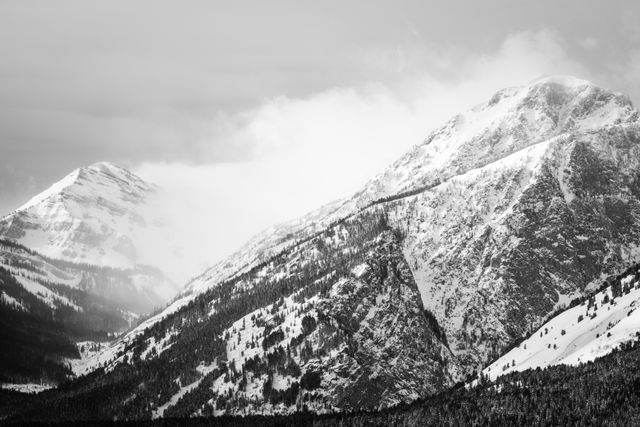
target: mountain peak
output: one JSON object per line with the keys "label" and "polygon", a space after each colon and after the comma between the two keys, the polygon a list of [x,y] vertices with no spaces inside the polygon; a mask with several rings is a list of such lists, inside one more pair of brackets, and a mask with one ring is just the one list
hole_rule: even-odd
{"label": "mountain peak", "polygon": [[87,166],[81,167],[80,170],[87,170],[104,172],[108,172],[122,174],[128,174],[132,173],[125,168],[117,164],[107,161],[100,161]]}
{"label": "mountain peak", "polygon": [[73,195],[80,191],[89,197],[90,189],[82,191],[82,187],[93,187],[96,191],[92,197],[107,197],[104,192],[106,188],[124,195],[134,195],[141,196],[156,190],[155,186],[146,182],[125,168],[110,162],[99,162],[76,169],[19,207],[16,211],[26,211],[52,198],[57,197]]}
{"label": "mountain peak", "polygon": [[0,220],[0,236],[14,240],[49,256],[78,262],[127,268],[139,263],[148,263],[148,259],[141,259],[139,240],[145,235],[144,241],[153,238],[156,219],[149,216],[149,207],[158,188],[118,165],[107,162],[99,162],[73,171],[44,191],[34,197],[11,214]]}
{"label": "mountain peak", "polygon": [[126,168],[118,164],[112,162],[106,161],[101,161],[79,168],[80,171],[88,172],[99,173],[105,174],[110,176],[125,177],[128,179],[137,181],[142,180]]}
{"label": "mountain peak", "polygon": [[544,85],[553,84],[560,85],[566,87],[574,87],[591,86],[595,86],[593,83],[585,79],[580,78],[570,75],[544,75],[532,80],[529,85]]}
{"label": "mountain peak", "polygon": [[[595,116],[609,113],[607,119],[614,123],[618,119],[626,120],[633,115],[633,120],[637,120],[633,106],[629,98],[622,94],[599,86],[587,80],[567,75],[553,75],[537,78],[525,85],[508,88],[499,91],[486,103],[476,107],[472,111],[483,110],[494,106],[504,100],[515,111],[532,110],[542,111],[552,116],[556,115],[560,119],[573,119],[573,121],[556,120],[555,124],[562,130],[568,130],[577,121],[587,121]],[[601,126],[607,124],[600,119],[594,126]]]}
{"label": "mountain peak", "polygon": [[359,193],[361,199],[358,203],[361,207],[375,200],[426,187],[491,163],[527,148],[563,135],[585,133],[606,127],[639,123],[639,116],[628,97],[578,78],[567,76],[547,76],[535,80],[526,85],[502,89],[494,94],[488,101],[457,115],[431,133],[424,141],[393,164],[388,169],[368,183],[366,188]]}

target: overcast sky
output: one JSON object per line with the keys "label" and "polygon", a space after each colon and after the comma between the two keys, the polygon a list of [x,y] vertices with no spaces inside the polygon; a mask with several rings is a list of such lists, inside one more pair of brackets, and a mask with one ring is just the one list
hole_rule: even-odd
{"label": "overcast sky", "polygon": [[456,1],[214,1],[6,1],[0,1],[0,214],[7,213],[76,167],[103,160],[120,163],[181,197],[175,200],[194,214],[193,224],[202,224],[199,239],[210,242],[203,249],[213,261],[238,246],[248,237],[270,224],[295,217],[328,201],[354,193],[363,182],[427,135],[428,131],[454,113],[480,102],[502,87],[523,84],[543,74],[574,74],[640,99],[640,3],[633,1],[516,1],[512,0]]}

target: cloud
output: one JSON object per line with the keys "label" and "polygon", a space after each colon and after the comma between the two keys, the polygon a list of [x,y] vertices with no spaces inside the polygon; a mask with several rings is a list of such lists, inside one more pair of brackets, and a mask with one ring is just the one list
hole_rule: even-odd
{"label": "cloud", "polygon": [[[175,208],[172,213],[180,225],[180,234],[209,263],[232,251],[254,234],[275,223],[294,218],[337,198],[348,197],[375,174],[411,147],[424,139],[429,131],[452,115],[487,99],[496,91],[506,86],[523,84],[543,74],[575,74],[589,77],[588,70],[569,56],[563,47],[563,40],[554,32],[544,30],[513,34],[496,49],[488,52],[471,52],[458,49],[435,51],[417,46],[397,46],[386,51],[362,52],[363,61],[375,56],[376,60],[367,63],[374,75],[387,77],[387,81],[370,81],[357,86],[335,88],[302,98],[277,97],[266,100],[256,107],[233,114],[217,115],[211,122],[207,137],[199,142],[204,156],[209,145],[213,151],[222,141],[249,154],[250,161],[193,165],[182,162],[146,162],[137,168],[138,173],[166,188]],[[399,61],[403,61],[406,73],[394,74]]]}
{"label": "cloud", "polygon": [[590,49],[590,50],[598,48],[600,46],[600,42],[596,38],[592,37],[585,37],[578,40],[578,44],[584,48],[585,49]]}

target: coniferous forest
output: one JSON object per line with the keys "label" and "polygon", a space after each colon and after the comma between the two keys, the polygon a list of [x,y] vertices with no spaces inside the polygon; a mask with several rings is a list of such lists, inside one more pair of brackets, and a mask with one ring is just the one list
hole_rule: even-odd
{"label": "coniferous forest", "polygon": [[[406,405],[401,405],[378,412],[363,412],[317,415],[305,412],[287,416],[263,416],[200,418],[169,418],[154,420],[138,420],[134,422],[92,421],[93,425],[150,425],[167,426],[190,425],[268,426],[285,425],[329,426],[338,425],[373,426],[435,425],[457,426],[462,425],[512,426],[516,425],[593,426],[609,425],[614,426],[638,425],[640,421],[640,342],[633,342],[606,356],[595,361],[577,366],[559,366],[513,373],[499,378],[496,382],[482,381],[475,387],[467,388],[461,383],[452,390]],[[0,393],[0,409],[5,416],[21,408],[42,406],[43,395],[30,395],[4,390]],[[6,425],[21,425],[26,421],[19,415],[9,416],[5,419]],[[85,410],[74,406],[74,401],[66,402],[68,411]],[[73,421],[65,425],[74,425]]]}

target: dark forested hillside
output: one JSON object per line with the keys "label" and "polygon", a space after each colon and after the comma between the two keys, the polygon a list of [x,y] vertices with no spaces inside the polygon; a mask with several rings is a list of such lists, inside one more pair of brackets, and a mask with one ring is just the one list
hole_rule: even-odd
{"label": "dark forested hillside", "polygon": [[162,274],[152,268],[144,267],[133,270],[124,270],[58,260],[46,257],[15,242],[0,239],[0,342],[2,350],[0,357],[0,383],[60,383],[73,373],[68,368],[65,359],[80,357],[74,342],[83,340],[106,341],[115,334],[127,330],[139,314],[151,309],[152,305],[133,291],[138,280],[164,280]]}
{"label": "dark forested hillside", "polygon": [[580,426],[591,425],[637,425],[640,421],[640,345],[636,342],[627,344],[620,350],[595,361],[576,367],[560,365],[547,368],[514,373],[501,377],[496,382],[484,382],[469,390],[462,388],[406,406],[401,406],[387,411],[321,418],[312,423],[317,426],[341,424],[346,425],[388,426],[411,425],[572,425]]}
{"label": "dark forested hillside", "polygon": [[0,381],[14,383],[27,382],[36,378],[48,382],[55,382],[62,381],[71,373],[61,360],[66,357],[78,357],[78,352],[75,345],[69,338],[72,334],[69,328],[57,320],[49,307],[24,289],[20,285],[8,271],[0,267],[0,288],[7,296],[21,300],[28,310],[16,309],[5,302],[0,301],[0,364]]}
{"label": "dark forested hillside", "polygon": [[[349,426],[478,425],[505,426],[528,425],[597,426],[603,425],[622,426],[638,425],[640,421],[640,345],[636,342],[627,344],[617,351],[593,362],[578,366],[556,366],[545,369],[513,373],[500,378],[495,382],[481,382],[476,388],[468,389],[462,387],[407,405],[402,405],[377,412],[360,412],[349,414],[315,415],[308,413],[300,413],[288,416],[262,416],[203,418],[170,418],[151,421],[138,420],[135,425],[158,425],[162,426],[195,425],[265,426],[286,425],[332,426],[337,425]],[[46,398],[42,395],[26,395],[2,390],[2,414],[16,413],[18,407],[36,405]],[[102,388],[93,395],[96,403],[106,394],[118,390],[109,388]],[[24,420],[21,414],[7,420],[19,424]]]}

